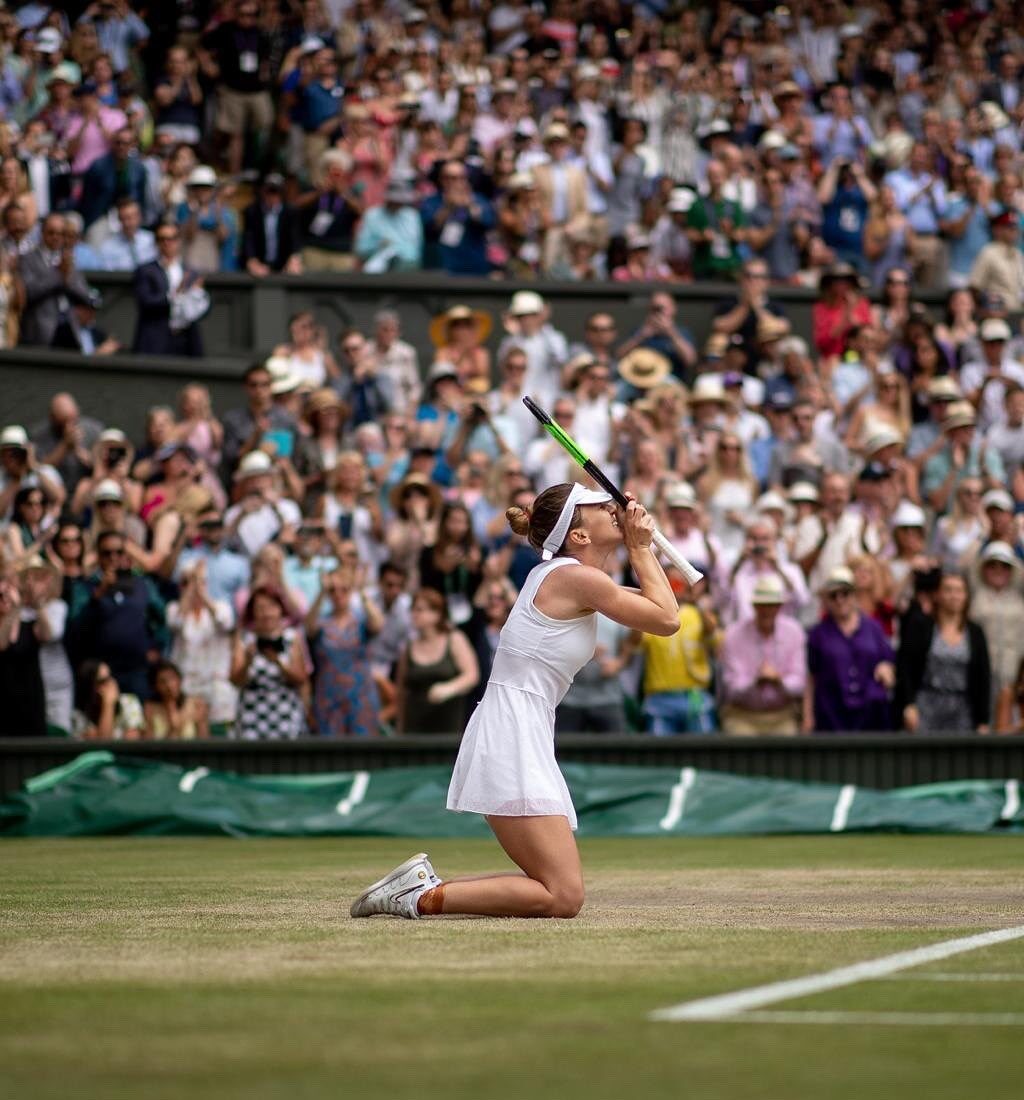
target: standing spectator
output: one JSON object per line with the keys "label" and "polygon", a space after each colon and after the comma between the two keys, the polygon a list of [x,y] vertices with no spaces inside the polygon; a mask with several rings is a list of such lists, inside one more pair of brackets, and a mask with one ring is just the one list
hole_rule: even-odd
{"label": "standing spectator", "polygon": [[60,319],[68,310],[71,302],[88,302],[90,295],[88,284],[75,268],[71,251],[64,246],[64,218],[58,214],[51,214],[43,221],[40,246],[22,257],[18,266],[25,293],[25,305],[21,320],[21,344],[50,347]]}
{"label": "standing spectator", "polygon": [[93,418],[81,415],[77,401],[70,393],[62,392],[54,395],[50,400],[47,421],[36,426],[32,432],[32,442],[41,463],[54,468],[60,476],[68,495],[73,495],[79,481],[91,471],[93,450],[103,429],[103,425]]}
{"label": "standing spectator", "polygon": [[422,391],[418,354],[412,344],[401,339],[401,322],[398,313],[393,309],[378,311],[374,316],[374,337],[372,350],[381,376],[387,382],[391,397],[393,413],[406,415],[413,413],[419,405]]}
{"label": "standing spectator", "polygon": [[197,322],[209,307],[209,298],[203,288],[201,276],[185,267],[180,256],[180,230],[174,225],[161,224],[155,234],[158,252],[157,259],[141,266],[135,271],[134,286],[138,313],[133,348],[136,353],[199,357],[203,354],[201,333]]}
{"label": "standing spectator", "polygon": [[197,76],[197,63],[184,47],[176,46],[167,51],[165,74],[156,80],[153,93],[156,106],[155,125],[173,141],[195,146],[200,142],[202,135],[204,95]]}
{"label": "standing spectator", "polygon": [[1024,619],[1024,598],[1017,585],[1022,564],[1010,542],[990,541],[980,554],[980,583],[975,589],[971,604],[972,619],[982,628],[990,656],[992,683],[991,697],[994,726],[997,732],[1006,729],[1007,711],[1024,654],[1024,641],[1020,627]]}
{"label": "standing spectator", "polygon": [[836,263],[822,272],[819,282],[819,300],[814,304],[813,311],[814,344],[819,354],[830,359],[836,359],[844,353],[851,332],[857,327],[870,324],[872,320],[871,305],[860,292],[857,271],[852,265]]}
{"label": "standing spectator", "polygon": [[269,91],[272,43],[269,37],[258,25],[259,7],[255,0],[241,0],[232,18],[220,23],[201,39],[198,56],[201,70],[209,80],[216,81],[217,97],[216,129],[228,138],[227,160],[229,173],[235,175],[241,170],[246,139],[250,138],[261,147],[265,136],[270,134],[274,119],[274,111]]}
{"label": "standing spectator", "polygon": [[730,559],[734,559],[742,548],[748,515],[758,495],[758,485],[752,473],[741,439],[730,431],[719,434],[714,450],[709,455],[706,469],[694,487],[708,514],[710,530]]}
{"label": "standing spectator", "polygon": [[934,289],[940,285],[944,266],[943,243],[940,235],[941,221],[946,215],[946,188],[941,178],[934,172],[933,153],[925,142],[917,141],[913,145],[907,166],[889,173],[884,181],[892,190],[896,206],[905,215],[912,234],[908,239],[908,250],[916,284],[923,289]]}
{"label": "standing spectator", "polygon": [[768,293],[770,274],[768,266],[762,258],[746,260],[742,268],[738,295],[733,300],[722,302],[715,308],[712,325],[713,333],[728,337],[739,334],[749,362],[753,362],[758,346],[758,328],[764,315],[768,314],[781,321],[788,333],[790,325],[782,307],[769,298]]}
{"label": "standing spectator", "polygon": [[129,196],[125,196],[118,200],[116,205],[120,230],[106,238],[97,250],[102,268],[109,271],[133,271],[141,265],[155,261],[157,257],[156,241],[152,232],[142,227],[142,213],[138,202]]}
{"label": "standing spectator", "polygon": [[178,206],[175,216],[183,241],[183,261],[188,268],[201,274],[222,271],[232,271],[236,269],[237,221],[235,211],[217,195],[218,180],[215,172],[210,166],[198,165],[187,179],[187,200]]}
{"label": "standing spectator", "polygon": [[[369,639],[380,631],[384,617],[366,591],[364,569],[362,582],[351,569],[336,569],[324,578],[319,593],[306,618],[306,632],[310,643],[315,666],[313,714],[316,734],[326,737],[350,736],[371,737],[377,733],[379,703],[368,652]],[[322,607],[329,597],[332,611],[323,617]]]}
{"label": "standing spectator", "polygon": [[850,88],[838,83],[832,85],[825,100],[829,109],[813,119],[814,145],[823,165],[829,170],[838,159],[849,163],[858,160],[871,144],[873,137],[869,124],[861,115],[855,114]]}
{"label": "standing spectator", "polygon": [[423,250],[423,223],[415,205],[417,200],[416,191],[409,185],[398,180],[387,185],[383,204],[370,207],[365,213],[356,238],[355,251],[366,273],[380,274],[390,271],[413,271],[422,268]]}
{"label": "standing spectator", "polygon": [[833,250],[838,261],[851,264],[859,271],[863,271],[865,259],[863,238],[869,206],[877,199],[877,189],[868,177],[859,160],[839,157],[832,161],[818,184],[818,197],[822,205],[823,215],[822,235],[825,243]]}
{"label": "standing spectator", "polygon": [[237,500],[224,515],[229,540],[235,539],[247,557],[253,559],[265,546],[284,532],[296,529],[301,519],[301,510],[294,500],[282,495],[278,487],[275,467],[269,455],[264,450],[252,450],[243,456],[234,475]]}
{"label": "standing spectator", "polygon": [[243,211],[243,228],[240,261],[243,267],[250,275],[262,277],[274,272],[297,274],[302,273],[298,220],[296,210],[283,200],[284,177],[277,173],[270,173],[264,178],[258,197]]}
{"label": "standing spectator", "polygon": [[854,578],[848,567],[840,566],[828,575],[823,589],[826,617],[809,632],[807,644],[808,676],[804,694],[803,732],[830,732],[887,731],[892,728],[890,694],[896,683],[893,651],[879,626],[860,612],[854,598]]}
{"label": "standing spectator", "polygon": [[238,715],[234,735],[245,740],[279,739],[296,739],[306,731],[303,695],[309,679],[307,662],[299,631],[286,625],[287,612],[282,595],[272,587],[258,586],[250,593],[242,620],[243,630],[235,641],[231,667],[231,680],[239,689]]}
{"label": "standing spectator", "polygon": [[302,131],[303,157],[307,173],[318,186],[322,182],[323,154],[331,143],[341,132],[341,107],[345,92],[345,84],[339,79],[337,54],[333,48],[314,37],[301,45],[302,61],[299,71],[298,102],[294,116]]}
{"label": "standing spectator", "polygon": [[466,695],[479,683],[479,669],[476,656],[466,636],[451,624],[444,595],[432,588],[421,588],[413,599],[411,611],[414,635],[399,657],[397,679],[398,703],[397,729],[400,733],[421,734],[457,734],[464,728]]}
{"label": "standing spectator", "polygon": [[981,323],[979,330],[982,358],[964,363],[960,373],[960,384],[966,399],[977,408],[979,425],[983,431],[1003,421],[1005,414],[1005,397],[1008,387],[1024,387],[1024,366],[1013,356],[1007,353],[1007,347],[1012,335],[1009,325],[1002,318],[990,317]]}
{"label": "standing spectator", "polygon": [[487,234],[494,228],[496,220],[492,205],[471,187],[466,167],[457,161],[448,159],[441,167],[439,175],[440,193],[425,200],[421,208],[425,245],[423,267],[427,269],[441,269],[453,275],[486,275],[491,270],[486,248]]}
{"label": "standing spectator", "polygon": [[774,576],[781,582],[784,592],[784,608],[789,616],[796,618],[805,614],[812,602],[806,584],[799,568],[784,557],[784,549],[775,520],[765,513],[754,516],[747,525],[746,538],[742,551],[734,561],[730,555],[719,559],[715,587],[724,622],[728,624],[750,618],[754,615],[753,594],[759,581],[766,576]]}
{"label": "standing spectator", "polygon": [[250,567],[248,559],[232,550],[226,544],[224,519],[218,508],[210,507],[199,513],[196,518],[197,541],[179,553],[176,576],[181,585],[185,578],[201,564],[203,586],[212,600],[233,607],[240,592],[249,585]]}
{"label": "standing spectator", "polygon": [[1000,295],[1011,309],[1018,310],[1024,306],[1024,256],[1019,249],[1019,216],[1014,210],[1005,210],[990,218],[992,241],[981,248],[971,269],[969,278],[970,286],[982,294],[989,293]]}
{"label": "standing spectator", "polygon": [[736,621],[726,629],[721,647],[722,678],[721,685],[721,723],[723,732],[733,735],[791,735],[800,732],[800,710],[806,679],[806,637],[803,629],[797,621],[781,613],[787,594],[779,576],[764,574],[756,582],[751,599],[753,617]]}
{"label": "standing spectator", "polygon": [[968,401],[956,401],[948,406],[942,425],[942,436],[918,458],[923,462],[920,483],[921,496],[936,513],[944,514],[958,485],[966,478],[983,480],[983,487],[998,488],[1006,483],[1006,475],[999,453],[985,446],[983,440],[976,432],[976,412]]}
{"label": "standing spectator", "polygon": [[527,371],[523,383],[524,391],[543,404],[550,400],[558,390],[560,368],[568,356],[568,345],[564,335],[550,323],[551,311],[543,297],[532,291],[518,291],[513,296],[508,310],[503,317],[507,335],[499,346],[498,357],[502,361],[511,347],[519,347],[527,356]]}
{"label": "standing spectator", "polygon": [[569,226],[578,231],[589,229],[589,207],[586,172],[572,161],[569,129],[564,124],[555,122],[546,128],[543,137],[547,159],[533,168],[533,177],[537,190],[544,226],[544,238],[541,268],[548,272],[558,263],[567,260],[565,232]]}
{"label": "standing spectator", "polygon": [[325,152],[319,161],[322,183],[318,189],[300,201],[300,223],[303,234],[302,262],[304,270],[310,272],[325,271],[348,272],[354,270],[356,261],[353,251],[356,224],[363,212],[363,202],[351,188],[350,159],[343,151],[331,149]]}
{"label": "standing spectator", "polygon": [[977,168],[971,166],[966,169],[964,177],[964,193],[951,193],[941,226],[943,235],[948,242],[949,262],[947,276],[948,286],[955,288],[969,286],[972,271],[978,256],[991,239],[990,220],[987,207],[989,189],[984,176]]}
{"label": "standing spectator", "polygon": [[708,193],[698,198],[688,213],[689,236],[694,248],[693,271],[696,279],[703,280],[737,278],[741,266],[740,244],[746,239],[746,216],[738,202],[726,197],[723,190],[726,180],[725,169],[720,161],[712,159],[708,163],[706,170]]}
{"label": "standing spectator", "polygon": [[[167,622],[172,638],[170,656],[181,675],[181,686],[186,696],[201,700],[205,705],[210,732],[214,736],[226,737],[236,717],[237,690],[230,680],[234,618],[231,598],[214,598],[211,588],[213,577],[222,592],[234,594],[235,589],[224,587],[223,558],[194,554],[180,571],[181,597],[167,606]],[[199,517],[199,529],[208,535],[211,513]],[[248,578],[248,564],[244,563],[244,577]]]}
{"label": "standing spectator", "polygon": [[95,28],[99,48],[109,56],[110,64],[115,72],[121,72],[130,68],[136,59],[136,52],[145,46],[150,36],[149,26],[129,7],[127,0],[99,0],[87,7],[81,20],[91,21]]}
{"label": "standing spectator", "polygon": [[[78,177],[85,177],[95,162],[110,155],[116,138],[132,131],[126,130],[127,118],[121,110],[104,104],[100,101],[97,85],[88,81],[75,88],[74,97],[77,109],[68,126],[65,135],[67,153],[71,161],[72,172]],[[90,223],[88,217],[86,221],[87,229]]]}
{"label": "standing spectator", "polygon": [[896,704],[904,726],[909,732],[988,733],[990,718],[991,674],[989,654],[984,632],[978,624],[969,619],[969,593],[965,579],[956,573],[945,573],[941,579],[931,615],[905,616],[901,625]]}
{"label": "standing spectator", "polygon": [[39,648],[39,662],[45,696],[47,733],[51,735],[67,736],[71,733],[74,695],[74,679],[63,641],[67,623],[68,605],[60,596],[62,575],[49,559],[34,555],[23,562],[19,571],[19,584],[22,608],[21,618],[32,625]]}
{"label": "standing spectator", "polygon": [[98,571],[76,591],[77,602],[70,612],[71,649],[74,654],[95,656],[108,664],[122,691],[142,698],[148,693],[148,666],[157,659],[167,639],[164,604],[151,580],[147,577],[132,573],[126,538],[118,531],[106,531],[98,537],[96,547]]}
{"label": "standing spectator", "polygon": [[46,699],[40,661],[40,642],[37,624],[22,614],[22,593],[15,578],[3,575],[0,579],[0,687],[4,692],[4,729],[10,735],[22,737],[41,737],[46,735]]}
{"label": "standing spectator", "polygon": [[135,153],[136,137],[130,128],[120,127],[112,136],[110,151],[97,157],[84,175],[79,208],[89,242],[98,248],[113,229],[108,220],[113,209],[120,199],[129,198],[139,205],[143,222],[151,221],[154,214],[149,201],[146,169]]}
{"label": "standing spectator", "polygon": [[820,484],[820,512],[804,517],[798,525],[795,534],[793,557],[802,570],[812,591],[822,590],[828,578],[836,569],[844,566],[847,559],[863,550],[864,520],[850,509],[850,480],[844,473],[827,473]]}
{"label": "standing spectator", "polygon": [[623,238],[630,226],[638,225],[641,221],[642,203],[648,184],[648,172],[647,163],[639,148],[647,137],[647,124],[640,118],[628,117],[623,120],[621,143],[612,153],[612,184],[607,196],[608,220],[608,230],[613,240]]}

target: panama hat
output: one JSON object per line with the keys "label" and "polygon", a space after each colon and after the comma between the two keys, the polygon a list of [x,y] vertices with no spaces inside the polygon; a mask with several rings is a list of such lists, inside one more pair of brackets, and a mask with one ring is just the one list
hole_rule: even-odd
{"label": "panama hat", "polygon": [[256,477],[271,473],[273,469],[273,463],[270,456],[262,450],[254,450],[243,456],[233,477],[236,482],[244,480],[250,477]]}
{"label": "panama hat", "polygon": [[962,400],[962,393],[955,379],[948,375],[933,378],[929,383],[927,390],[929,401],[934,402],[954,402]]}
{"label": "panama hat", "polygon": [[537,314],[543,312],[545,305],[543,297],[534,291],[524,290],[515,293],[511,300],[508,312],[515,317]]}
{"label": "panama hat", "polygon": [[891,520],[892,529],[901,528],[914,528],[925,529],[927,525],[927,517],[925,511],[919,506],[903,499],[894,511]]}
{"label": "panama hat", "polygon": [[762,494],[757,500],[755,504],[755,512],[762,513],[775,511],[788,512],[788,507],[786,499],[779,493],[773,490],[769,490]]}
{"label": "panama hat", "polygon": [[490,314],[480,310],[473,310],[469,306],[460,304],[452,307],[443,313],[433,318],[429,327],[429,337],[436,348],[444,347],[448,342],[449,325],[462,321],[470,321],[475,325],[477,341],[482,343],[489,336],[492,326]]}
{"label": "panama hat", "polygon": [[629,384],[640,389],[649,389],[661,383],[671,372],[671,364],[668,358],[659,352],[649,348],[640,347],[635,349],[620,360],[618,366],[618,374]]}
{"label": "panama hat", "polygon": [[988,544],[981,552],[980,561],[983,565],[992,562],[998,562],[1008,565],[1015,569],[1020,566],[1020,562],[1010,545],[1004,541],[996,540]]}
{"label": "panama hat", "polygon": [[198,165],[191,172],[186,181],[186,187],[206,186],[213,187],[217,185],[217,176],[215,171],[212,167],[205,165]]}
{"label": "panama hat", "polygon": [[904,436],[894,428],[888,425],[881,424],[874,427],[864,444],[864,451],[866,455],[870,456],[887,447],[894,445],[904,446],[905,441]]}
{"label": "panama hat", "polygon": [[976,414],[973,405],[966,401],[957,401],[949,406],[948,413],[942,424],[943,431],[949,431],[964,427],[974,427],[976,423]]}
{"label": "panama hat", "polygon": [[690,403],[693,405],[705,403],[719,403],[728,405],[733,403],[732,395],[726,390],[720,377],[713,375],[700,375],[695,381],[690,397]]}
{"label": "panama hat", "polygon": [[832,569],[828,574],[822,588],[824,592],[834,591],[840,589],[853,589],[855,586],[855,579],[852,570],[845,566],[839,566]]}
{"label": "panama hat", "polygon": [[0,434],[0,448],[27,449],[29,445],[29,439],[26,430],[21,425],[11,425],[4,428]]}
{"label": "panama hat", "polygon": [[819,494],[818,490],[812,483],[805,481],[800,481],[793,484],[788,491],[787,498],[791,504],[804,503],[810,503],[817,504],[819,501]]}
{"label": "panama hat", "polygon": [[102,480],[97,484],[93,494],[93,501],[97,504],[104,501],[124,502],[124,492],[121,485],[114,479],[107,478]]}
{"label": "panama hat", "polygon": [[29,573],[42,572],[46,575],[51,585],[56,588],[58,581],[62,574],[51,562],[38,553],[34,553],[22,562],[17,569],[18,576],[23,576]]}
{"label": "panama hat", "polygon": [[1006,321],[997,317],[992,317],[984,320],[981,325],[979,331],[980,339],[985,342],[1007,341],[1011,339],[1012,333],[1010,328]]}
{"label": "panama hat", "polygon": [[697,497],[692,485],[686,482],[677,482],[667,488],[664,499],[666,507],[670,509],[697,509]]}
{"label": "panama hat", "polygon": [[774,605],[781,605],[785,603],[785,594],[781,578],[772,572],[759,577],[755,584],[750,603],[755,606]]}
{"label": "panama hat", "polygon": [[329,409],[336,409],[347,412],[347,407],[338,394],[332,389],[328,387],[313,390],[308,396],[304,412],[307,417]]}
{"label": "panama hat", "polygon": [[430,500],[430,511],[432,515],[438,513],[443,503],[443,499],[439,488],[429,479],[420,473],[414,472],[408,474],[396,485],[390,490],[389,499],[392,510],[396,513],[400,513],[402,504],[409,491],[416,490],[426,493]]}

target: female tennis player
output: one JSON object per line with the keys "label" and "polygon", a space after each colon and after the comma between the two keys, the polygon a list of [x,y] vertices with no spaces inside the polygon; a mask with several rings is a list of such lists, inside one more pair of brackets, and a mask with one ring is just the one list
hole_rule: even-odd
{"label": "female tennis player", "polygon": [[[366,890],[350,908],[353,917],[387,914],[415,919],[423,915],[468,914],[515,917],[575,917],[584,903],[584,886],[580,860],[573,833],[577,823],[569,792],[554,756],[554,712],[580,668],[594,656],[598,611],[630,628],[668,637],[678,631],[678,602],[651,546],[654,522],[645,509],[632,498],[624,511],[617,509],[608,493],[562,483],[539,494],[531,511],[511,507],[506,514],[513,531],[528,538],[544,559],[530,574],[502,630],[486,690],[465,731],[448,794],[448,809],[483,814],[506,854],[523,872],[441,881],[424,852],[413,857]],[[640,590],[615,585],[602,567],[609,555],[624,542]]]}

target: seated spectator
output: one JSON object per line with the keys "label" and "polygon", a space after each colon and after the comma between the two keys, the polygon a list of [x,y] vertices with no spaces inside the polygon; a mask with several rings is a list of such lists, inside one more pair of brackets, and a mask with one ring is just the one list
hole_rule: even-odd
{"label": "seated spectator", "polygon": [[822,590],[826,612],[826,617],[809,631],[807,642],[808,676],[804,696],[802,732],[833,732],[886,731],[892,728],[890,695],[896,684],[894,653],[877,623],[862,614],[856,603],[853,573],[846,567],[840,565],[829,574]]}
{"label": "seated spectator", "polygon": [[479,669],[476,656],[466,636],[451,623],[445,598],[439,591],[424,586],[413,598],[411,612],[414,634],[399,656],[396,684],[398,705],[396,725],[398,732],[412,734],[457,734],[464,728],[466,697],[479,682]]}
{"label": "seated spectator", "polygon": [[275,347],[273,357],[284,361],[283,367],[304,385],[317,389],[326,386],[330,380],[337,380],[340,376],[340,371],[328,345],[328,336],[325,327],[317,324],[314,313],[310,310],[301,310],[289,319],[289,340]]}
{"label": "seated spectator", "polygon": [[965,578],[955,573],[944,573],[935,597],[932,615],[905,616],[901,626],[901,641],[897,662],[896,708],[905,729],[911,732],[988,732],[990,719],[991,673],[989,654],[984,632],[978,624],[969,619],[969,594]]}
{"label": "seated spectator", "polygon": [[799,732],[801,707],[806,679],[806,636],[800,624],[780,611],[786,600],[786,591],[780,577],[765,573],[756,582],[751,598],[753,617],[736,621],[726,629],[721,645],[722,678],[720,690],[722,731],[731,735],[791,735]]}
{"label": "seated spectator", "polygon": [[202,338],[198,323],[209,307],[209,297],[203,287],[201,275],[185,266],[181,258],[181,238],[177,226],[161,224],[156,231],[158,258],[136,269],[134,283],[136,302],[138,310],[133,349],[137,353],[200,357],[202,353]]}
{"label": "seated spectator", "polygon": [[788,333],[789,323],[781,306],[771,301],[767,294],[770,276],[767,264],[760,258],[746,260],[741,270],[739,293],[734,300],[720,303],[715,309],[712,327],[714,333],[727,337],[739,334],[749,361],[753,361],[758,346],[758,328],[763,314],[770,314],[784,322]]}
{"label": "seated spectator", "polygon": [[355,269],[354,241],[356,225],[364,210],[362,199],[353,192],[351,181],[351,161],[345,153],[332,149],[324,153],[320,160],[323,182],[317,190],[304,197],[299,203],[299,220],[303,243],[301,258],[304,270],[308,272],[327,271],[347,272]]}
{"label": "seated spectator", "polygon": [[218,182],[215,170],[205,165],[198,165],[186,180],[187,200],[179,205],[174,216],[182,236],[182,261],[188,269],[202,274],[236,270],[237,216],[226,200],[217,194]]}
{"label": "seated spectator", "polygon": [[121,349],[121,342],[96,325],[97,310],[102,307],[102,297],[98,291],[90,290],[88,302],[74,302],[71,312],[64,316],[56,327],[51,346],[57,349],[74,350],[85,356],[114,354]]}
{"label": "seated spectator", "polygon": [[103,660],[85,660],[79,667],[76,679],[76,707],[72,719],[72,735],[78,738],[108,740],[137,740],[142,737],[145,723],[143,708],[137,695],[123,692],[107,664]]}
{"label": "seated spectator", "polygon": [[240,261],[245,271],[256,277],[262,277],[273,272],[283,272],[289,274],[302,274],[298,217],[295,208],[283,201],[284,178],[277,173],[269,173],[263,180],[258,197],[244,209]]}
{"label": "seated spectator", "polygon": [[138,202],[128,196],[117,200],[116,207],[120,229],[106,238],[99,247],[98,254],[103,269],[110,271],[133,271],[141,265],[157,260],[157,249],[153,233],[142,227],[142,213]]}
{"label": "seated spectator", "polygon": [[20,322],[20,344],[50,347],[62,314],[62,298],[72,302],[89,303],[91,291],[83,277],[75,268],[71,251],[64,246],[64,218],[58,214],[51,214],[43,221],[40,246],[21,256],[17,267],[24,289],[24,306]]}
{"label": "seated spectator", "polygon": [[490,272],[490,263],[487,257],[486,236],[495,224],[495,214],[489,201],[472,189],[466,167],[453,159],[442,164],[439,175],[440,192],[424,201],[421,207],[424,239],[423,267],[429,270],[437,268],[454,275],[484,275]]}
{"label": "seated spectator", "polygon": [[[320,590],[306,617],[306,631],[315,665],[313,711],[316,734],[326,737],[355,736],[374,736],[378,731],[379,700],[368,654],[369,641],[383,626],[383,615],[366,591],[365,570],[357,572],[349,568],[338,568],[324,576]],[[328,597],[332,611],[325,615],[321,611]]]}
{"label": "seated spectator", "polygon": [[942,425],[942,437],[918,458],[923,461],[920,485],[922,499],[939,514],[946,512],[958,484],[965,478],[980,478],[986,487],[997,487],[1005,483],[1006,475],[999,454],[985,447],[983,439],[976,435],[976,415],[972,405],[964,400],[949,404]]}
{"label": "seated spectator", "polygon": [[59,476],[55,469],[37,461],[25,429],[19,425],[9,425],[0,432],[0,519],[7,519],[10,515],[14,499],[20,490],[32,487],[42,487],[51,509],[59,509],[67,498]]}
{"label": "seated spectator", "polygon": [[1008,352],[1008,344],[1012,335],[1009,325],[1003,319],[992,317],[982,321],[979,331],[982,358],[963,363],[960,373],[960,384],[965,397],[978,411],[979,428],[983,431],[1003,421],[1005,394],[1009,386],[1024,387],[1024,365]]}
{"label": "seated spectator", "polygon": [[145,730],[144,735],[147,739],[162,740],[191,740],[208,737],[210,733],[208,708],[205,699],[187,694],[184,689],[182,675],[178,667],[172,661],[162,660],[151,668],[152,698],[144,703]]}
{"label": "seated spectator", "polygon": [[270,587],[256,587],[250,594],[241,621],[242,629],[235,641],[230,674],[231,680],[239,689],[238,712],[234,735],[243,740],[295,739],[307,731],[303,697],[309,678],[307,660],[299,631],[287,625],[287,611],[280,593]]}
{"label": "seated spectator", "polygon": [[29,485],[19,489],[14,496],[8,525],[0,544],[0,556],[6,561],[20,561],[40,552],[47,540],[47,532],[56,520],[53,503],[48,498],[43,485]]}

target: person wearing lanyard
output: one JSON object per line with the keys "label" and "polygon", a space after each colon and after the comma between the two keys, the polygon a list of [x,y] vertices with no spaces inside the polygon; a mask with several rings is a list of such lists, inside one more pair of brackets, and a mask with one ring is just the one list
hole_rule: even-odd
{"label": "person wearing lanyard", "polygon": [[329,150],[320,158],[324,182],[322,188],[299,201],[299,206],[304,208],[301,219],[303,234],[302,262],[305,271],[352,271],[357,262],[352,248],[355,226],[363,211],[362,201],[349,184],[349,157],[337,150]]}
{"label": "person wearing lanyard", "polygon": [[914,270],[915,284],[919,289],[931,289],[936,287],[943,272],[943,248],[940,233],[940,220],[946,212],[946,190],[943,181],[931,171],[931,154],[928,146],[922,142],[916,142],[912,149],[907,167],[888,173],[884,183],[892,189],[897,205],[907,218],[913,234],[909,249]]}

